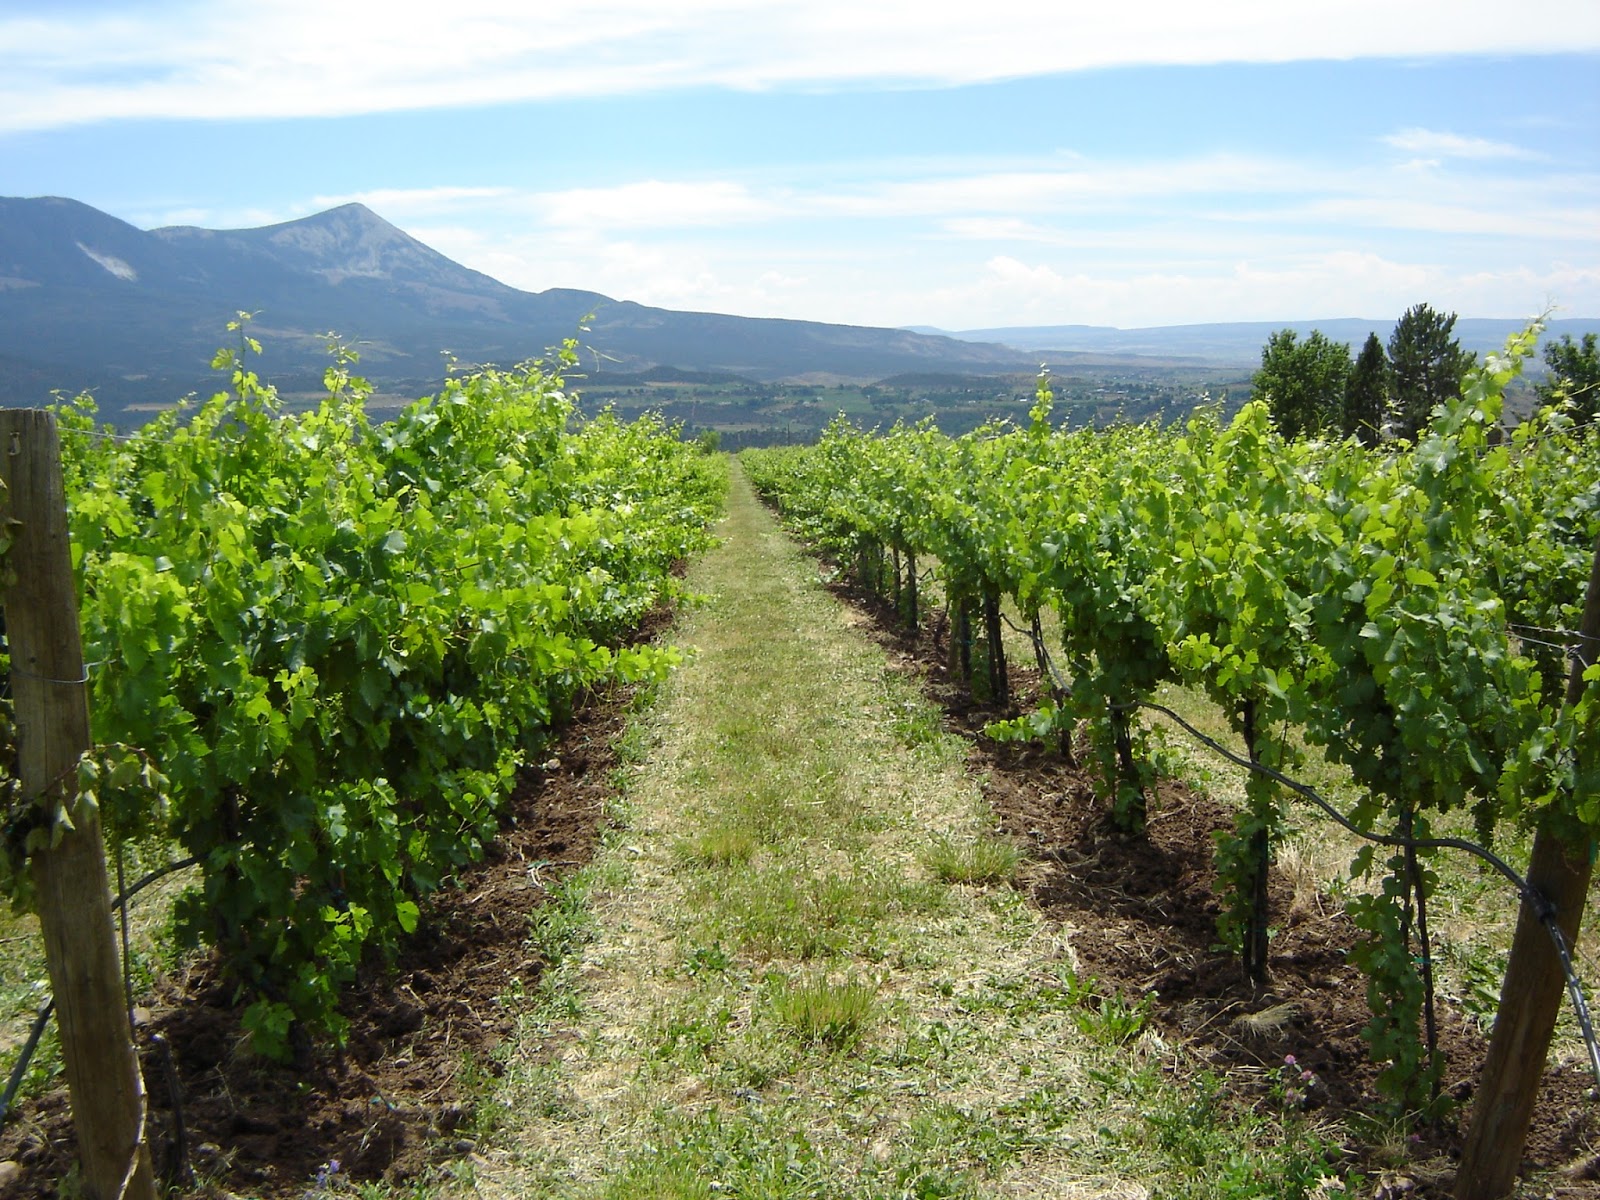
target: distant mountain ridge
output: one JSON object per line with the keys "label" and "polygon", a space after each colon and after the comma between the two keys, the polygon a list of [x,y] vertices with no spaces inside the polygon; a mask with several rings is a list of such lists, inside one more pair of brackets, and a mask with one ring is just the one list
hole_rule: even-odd
{"label": "distant mountain ridge", "polygon": [[50,388],[93,389],[109,416],[129,406],[160,405],[217,385],[207,366],[237,311],[258,313],[253,328],[268,349],[260,369],[281,386],[314,388],[327,362],[324,334],[331,330],[361,349],[360,371],[382,387],[428,389],[442,377],[441,352],[464,363],[513,363],[538,356],[580,332],[591,361],[610,371],[677,370],[727,372],[767,381],[814,373],[867,380],[907,369],[986,373],[1029,369],[1027,357],[1006,347],[887,329],[665,310],[570,288],[525,293],[453,261],[356,203],[264,228],[233,230],[169,227],[144,231],[70,198],[0,198],[0,404],[27,405],[48,402]]}
{"label": "distant mountain ridge", "polygon": [[[1051,355],[1159,358],[1215,366],[1259,366],[1262,348],[1273,333],[1289,327],[1303,337],[1316,329],[1332,340],[1349,344],[1355,354],[1370,333],[1376,333],[1385,345],[1398,317],[1379,320],[1363,318],[1215,323],[1123,329],[1109,326],[1073,325],[990,328],[950,332],[927,326],[912,327],[918,332],[1010,346],[1034,356]],[[1478,353],[1502,349],[1507,337],[1526,328],[1527,320],[1460,317],[1452,332],[1463,348]],[[1543,338],[1600,330],[1600,318],[1561,318],[1548,321]]]}

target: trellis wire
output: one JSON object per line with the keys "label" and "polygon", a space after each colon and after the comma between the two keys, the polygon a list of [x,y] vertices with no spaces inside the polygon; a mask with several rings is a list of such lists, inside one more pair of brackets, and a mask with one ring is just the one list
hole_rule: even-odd
{"label": "trellis wire", "polygon": [[[27,1039],[9,1077],[5,1091],[0,1096],[0,1125],[7,1116],[46,1026],[54,1010],[54,998],[50,997],[39,1009]],[[200,858],[192,856],[160,868],[147,874],[113,898],[112,907],[125,913],[126,903],[149,885],[168,875],[199,863]],[[126,942],[124,942],[124,979],[127,980]]]}

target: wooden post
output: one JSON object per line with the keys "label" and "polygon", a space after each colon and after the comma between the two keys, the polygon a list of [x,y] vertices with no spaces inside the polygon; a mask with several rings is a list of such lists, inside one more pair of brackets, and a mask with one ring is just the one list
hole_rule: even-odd
{"label": "wooden post", "polygon": [[1002,709],[1008,707],[1010,702],[1008,673],[1005,661],[1001,620],[1001,597],[997,588],[986,585],[983,597],[989,681],[989,702],[992,707]]}
{"label": "wooden post", "polygon": [[[143,1089],[126,1010],[98,815],[74,811],[74,824],[57,846],[34,853],[31,872],[56,1008],[86,1191],[93,1200],[155,1200],[153,1172],[143,1137]],[[63,786],[76,794],[76,764],[91,744],[83,660],[55,417],[41,410],[0,410],[0,514],[14,540],[7,559],[11,581],[3,592],[18,743],[18,770],[23,804]]]}
{"label": "wooden post", "polygon": [[[1499,1200],[1510,1193],[1519,1168],[1565,985],[1564,973],[1548,933],[1538,915],[1524,902],[1519,915],[1490,1046],[1481,1077],[1455,1188],[1456,1200]],[[1557,922],[1569,946],[1575,949],[1592,870],[1588,846],[1567,846],[1547,825],[1536,829],[1527,882],[1554,906]],[[1582,672],[1600,657],[1600,546],[1598,542],[1579,633],[1583,635],[1569,680],[1566,703],[1575,703],[1583,690]]]}
{"label": "wooden post", "polygon": [[908,548],[906,552],[906,564],[908,599],[908,613],[907,624],[911,633],[915,638],[920,632],[920,609],[918,568],[914,549]]}

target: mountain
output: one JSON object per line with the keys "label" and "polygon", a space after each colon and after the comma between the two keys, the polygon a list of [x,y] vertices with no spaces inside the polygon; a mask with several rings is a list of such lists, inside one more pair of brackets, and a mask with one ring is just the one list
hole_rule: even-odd
{"label": "mountain", "polygon": [[659,368],[727,372],[767,381],[817,373],[867,380],[912,369],[980,374],[1031,369],[1028,356],[1001,346],[899,330],[671,311],[573,289],[521,292],[443,256],[357,203],[267,228],[220,231],[181,226],[144,231],[74,200],[0,198],[0,404],[27,405],[48,402],[50,388],[93,390],[107,418],[218,386],[207,365],[218,346],[230,340],[224,326],[242,310],[256,314],[250,328],[267,349],[259,369],[285,390],[315,390],[327,361],[325,334],[332,329],[361,351],[360,371],[382,389],[417,394],[437,387],[446,350],[461,362],[510,364],[541,355],[580,331],[588,360],[625,373]]}
{"label": "mountain", "polygon": [[[1253,367],[1270,333],[1286,326],[1358,345],[1373,330],[1386,340],[1394,321],[1249,322],[1129,329],[1075,325],[967,330],[891,329],[665,310],[575,289],[523,292],[450,260],[357,203],[265,228],[222,231],[180,226],[145,231],[74,200],[0,198],[0,405],[48,403],[52,391],[93,390],[107,419],[124,420],[129,410],[165,406],[190,392],[209,393],[219,385],[208,364],[239,310],[256,313],[251,329],[267,350],[258,368],[286,393],[315,394],[328,361],[326,333],[332,330],[361,351],[359,370],[389,397],[412,397],[436,390],[443,376],[442,351],[467,364],[520,362],[580,335],[589,374],[678,372],[731,374],[762,382],[824,377],[865,382],[897,375],[1032,373],[1043,360],[1058,370],[1100,365]],[[1496,349],[1521,322],[1463,318],[1455,334],[1471,350]],[[1551,321],[1549,336],[1600,329],[1597,320]]]}
{"label": "mountain", "polygon": [[[1074,325],[994,328],[952,332],[917,326],[917,331],[988,344],[999,343],[1035,355],[1069,356],[1080,363],[1087,355],[1101,361],[1130,357],[1175,360],[1211,366],[1259,366],[1262,348],[1272,334],[1287,327],[1304,336],[1317,329],[1330,339],[1349,344],[1354,354],[1374,331],[1385,345],[1398,317],[1385,319],[1341,318],[1312,321],[1210,323],[1125,329],[1106,326]],[[1459,318],[1452,332],[1464,349],[1479,353],[1502,349],[1508,336],[1525,328],[1527,320]],[[1548,321],[1543,338],[1600,330],[1600,318],[1569,318]],[[1064,360],[1050,365],[1065,366]]]}

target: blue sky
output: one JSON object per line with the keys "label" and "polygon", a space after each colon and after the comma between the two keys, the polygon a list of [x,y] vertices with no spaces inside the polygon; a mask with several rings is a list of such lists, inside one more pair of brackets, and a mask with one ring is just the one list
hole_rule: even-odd
{"label": "blue sky", "polygon": [[223,228],[277,223],[355,199],[453,258],[526,290],[572,286],[667,307],[872,324],[966,328],[1079,323],[1131,326],[1233,320],[1391,319],[1418,300],[1469,316],[1525,317],[1555,303],[1561,316],[1600,317],[1600,5],[1591,0],[1310,0],[946,5],[934,0],[595,0],[585,5],[524,0],[163,2],[6,0],[0,29],[0,195],[69,195],[142,227],[181,223]]}

